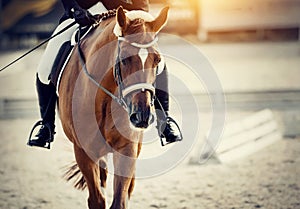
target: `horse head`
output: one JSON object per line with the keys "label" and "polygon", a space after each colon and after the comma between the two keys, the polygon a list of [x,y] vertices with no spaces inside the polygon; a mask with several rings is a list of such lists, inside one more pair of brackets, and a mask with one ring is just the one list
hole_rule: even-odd
{"label": "horse head", "polygon": [[161,59],[157,44],[157,35],[158,33],[166,23],[168,14],[168,7],[165,7],[155,19],[151,14],[141,11],[130,11],[125,13],[122,7],[119,7],[117,11],[116,20],[116,24],[114,29],[114,33],[118,38],[118,54],[114,72],[116,80],[118,84],[120,96],[123,100],[128,112],[131,124],[135,127],[145,129],[154,121],[154,112],[153,102],[155,94],[155,89],[154,87],[157,74]]}

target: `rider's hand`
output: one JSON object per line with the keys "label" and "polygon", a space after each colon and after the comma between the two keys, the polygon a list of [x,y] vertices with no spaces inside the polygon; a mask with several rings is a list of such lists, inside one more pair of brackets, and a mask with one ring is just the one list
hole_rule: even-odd
{"label": "rider's hand", "polygon": [[96,18],[88,11],[80,7],[73,7],[71,10],[72,17],[74,18],[77,23],[81,26],[86,26],[94,24],[96,22]]}

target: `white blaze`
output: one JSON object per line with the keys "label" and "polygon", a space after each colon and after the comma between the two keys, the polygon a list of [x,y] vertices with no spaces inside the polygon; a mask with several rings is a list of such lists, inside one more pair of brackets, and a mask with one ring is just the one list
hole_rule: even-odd
{"label": "white blaze", "polygon": [[138,54],[141,60],[142,64],[142,70],[144,71],[145,70],[145,66],[146,60],[148,56],[148,50],[144,48],[142,48],[140,49]]}

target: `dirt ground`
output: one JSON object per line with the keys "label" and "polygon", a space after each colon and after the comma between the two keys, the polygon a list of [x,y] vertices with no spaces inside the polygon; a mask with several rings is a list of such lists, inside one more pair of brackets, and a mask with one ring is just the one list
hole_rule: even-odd
{"label": "dirt ground", "polygon": [[[222,164],[188,165],[185,161],[170,171],[160,176],[146,179],[138,180],[129,207],[138,209],[151,208],[185,209],[226,208],[256,208],[277,209],[300,208],[300,179],[299,175],[300,159],[300,138],[294,139],[284,139],[250,156],[226,165]],[[73,160],[72,146],[59,132],[51,150],[26,147],[27,135],[34,121],[33,119],[18,119],[16,120],[0,120],[0,133],[1,137],[0,146],[0,161],[1,165],[0,174],[0,208],[7,209],[50,209],[57,208],[68,209],[87,208],[86,200],[88,191],[76,191],[71,184],[64,181],[62,177],[65,166]],[[108,196],[107,200],[111,202],[111,176],[107,190]]]}
{"label": "dirt ground", "polygon": [[[191,156],[189,154],[184,161],[171,170],[161,175],[145,179],[138,179],[130,204],[131,209],[224,209],[256,208],[275,209],[300,209],[300,137],[293,139],[282,139],[272,145],[245,158],[235,161],[230,164],[217,164],[191,165],[187,163]],[[62,177],[66,167],[73,161],[72,145],[64,136],[60,127],[58,127],[56,138],[51,150],[28,147],[26,144],[30,129],[38,117],[36,110],[33,117],[18,119],[8,119],[0,120],[0,209],[77,209],[87,208],[87,191],[76,191],[70,182],[66,182]],[[299,90],[299,42],[268,43],[220,44],[203,45],[199,46],[210,59],[223,86],[225,92],[242,91]],[[24,61],[16,63],[13,69],[1,73],[0,82],[0,100],[11,99],[36,99],[34,87],[35,72],[42,50],[35,52]],[[24,52],[17,52],[0,54],[0,62],[2,66]],[[194,82],[190,77],[185,76],[193,91],[198,92],[200,87],[198,80]],[[109,175],[107,193],[108,206],[112,198],[112,179]],[[200,117],[198,122],[200,123],[202,137],[209,126],[206,120]],[[181,89],[174,84],[170,90],[178,93]],[[176,71],[177,65],[171,63],[171,69]],[[169,39],[166,45],[174,44]],[[155,152],[160,152],[163,148],[159,147]],[[243,114],[238,113],[236,118],[240,118]],[[181,45],[175,45],[179,49],[183,50]],[[5,109],[0,109],[0,113],[4,114]],[[38,109],[37,105],[29,110]],[[22,75],[21,79],[15,79]],[[194,111],[190,111],[191,116]]]}

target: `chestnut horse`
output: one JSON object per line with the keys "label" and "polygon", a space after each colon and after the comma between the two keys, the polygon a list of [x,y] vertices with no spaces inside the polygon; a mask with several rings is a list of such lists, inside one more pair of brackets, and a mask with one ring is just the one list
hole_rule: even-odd
{"label": "chestnut horse", "polygon": [[101,187],[105,187],[107,174],[105,157],[108,153],[112,153],[114,169],[114,194],[111,209],[127,208],[127,204],[134,187],[135,168],[136,160],[140,152],[143,136],[143,132],[153,121],[154,110],[153,103],[155,90],[154,86],[157,70],[160,60],[157,43],[157,34],[165,24],[168,16],[168,7],[164,8],[156,18],[143,11],[133,11],[125,12],[121,6],[116,10],[116,16],[102,21],[85,37],[75,47],[62,76],[59,88],[59,107],[60,117],[65,134],[73,144],[76,162],[77,164],[70,169],[68,178],[72,178],[81,172],[82,176],[75,186],[83,189],[86,185],[89,191],[88,204],[89,209],[102,209],[106,207],[104,194]]}

